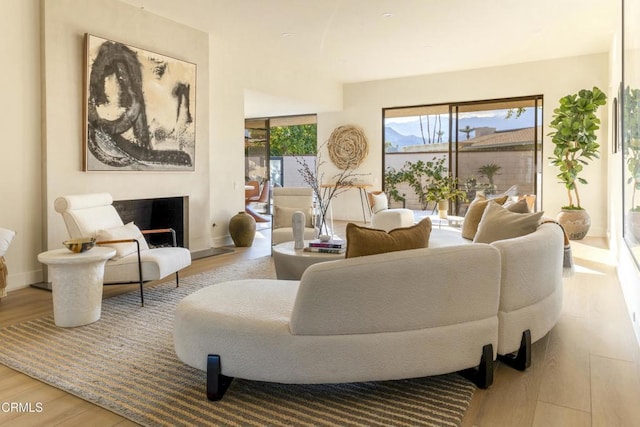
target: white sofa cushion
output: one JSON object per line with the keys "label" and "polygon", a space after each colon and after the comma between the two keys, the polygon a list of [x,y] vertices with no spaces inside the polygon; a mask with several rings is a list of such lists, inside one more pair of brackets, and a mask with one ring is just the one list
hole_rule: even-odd
{"label": "white sofa cushion", "polygon": [[491,244],[500,251],[503,266],[502,273],[499,316],[503,321],[501,325],[498,350],[501,355],[518,350],[522,332],[526,329],[531,329],[532,343],[543,337],[555,324],[559,318],[562,306],[562,279],[564,236],[561,228],[556,224],[549,223],[540,225],[535,233],[511,239],[497,241]]}
{"label": "white sofa cushion", "polygon": [[[220,356],[223,375],[253,380],[286,383],[334,383],[412,378],[453,372],[477,365],[482,347],[487,344],[497,345],[497,284],[493,283],[487,290],[482,287],[472,292],[472,303],[477,295],[489,307],[493,307],[493,313],[485,317],[484,307],[478,310],[484,314],[475,319],[465,310],[457,310],[467,321],[458,322],[447,312],[447,320],[434,322],[434,327],[419,329],[406,328],[397,332],[349,333],[320,336],[293,334],[290,329],[291,314],[299,300],[297,296],[300,281],[252,279],[218,283],[191,294],[179,303],[176,311],[173,334],[176,353],[183,362],[198,369],[206,370],[207,354],[216,354]],[[359,286],[350,296],[352,302],[369,306],[379,306],[379,316],[387,316],[384,298],[389,291],[377,298],[364,298]],[[369,259],[371,267],[378,264],[379,259],[374,256],[334,262],[363,264]],[[444,294],[433,295],[427,307],[444,306],[440,299],[449,297],[443,285]],[[358,284],[359,280],[340,283],[344,289],[337,297],[342,298],[351,285]],[[414,303],[411,307],[425,313],[425,307]],[[398,284],[394,281],[386,284],[393,286]],[[429,293],[428,286],[421,293]],[[460,298],[458,304],[464,304],[464,299]],[[464,287],[463,283],[451,287]],[[323,282],[321,288],[330,283]],[[325,318],[335,312],[325,314]]]}
{"label": "white sofa cushion", "polygon": [[[191,255],[188,249],[180,247],[161,247],[141,252],[141,259],[143,281],[158,280],[187,267],[191,264]],[[129,281],[139,278],[137,253],[133,253],[124,257],[110,260],[106,263],[104,273],[104,282],[107,283]]]}
{"label": "white sofa cushion", "polygon": [[[497,311],[498,291],[500,279],[500,264],[499,253],[489,245],[476,244],[458,247],[401,251],[316,264],[308,268],[303,275],[291,320],[291,332],[297,335],[363,334],[381,332],[394,332],[448,325],[490,317]],[[457,267],[468,264],[473,265],[474,269]]]}

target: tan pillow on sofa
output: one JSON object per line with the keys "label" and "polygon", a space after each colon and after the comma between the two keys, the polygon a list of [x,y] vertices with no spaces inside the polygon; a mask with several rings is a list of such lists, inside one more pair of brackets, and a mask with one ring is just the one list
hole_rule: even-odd
{"label": "tan pillow on sofa", "polygon": [[496,203],[490,203],[486,208],[483,215],[474,238],[474,243],[491,243],[498,240],[502,240],[521,236],[529,234],[535,231],[538,225],[543,213],[542,211],[535,213],[514,213]]}
{"label": "tan pillow on sofa", "polygon": [[366,227],[362,227],[352,223],[347,224],[346,231],[347,248],[345,257],[348,258],[396,251],[423,248],[427,248],[432,226],[430,218],[425,218],[418,223],[409,227],[397,228],[387,232],[383,230],[374,229]]}
{"label": "tan pillow on sofa", "polygon": [[292,228],[292,217],[294,212],[298,211],[302,211],[305,215],[305,227],[313,228],[313,214],[311,209],[305,211],[304,209],[275,206],[274,219],[274,228]]}
{"label": "tan pillow on sofa", "polygon": [[488,199],[484,196],[477,196],[470,204],[464,218],[461,233],[462,237],[471,240],[473,240],[477,231],[478,225],[488,204],[493,201],[500,205],[504,204],[508,198],[507,194],[494,199]]}
{"label": "tan pillow on sofa", "polygon": [[530,213],[529,206],[525,198],[520,198],[516,200],[509,200],[503,204],[503,207],[511,212],[518,213]]}

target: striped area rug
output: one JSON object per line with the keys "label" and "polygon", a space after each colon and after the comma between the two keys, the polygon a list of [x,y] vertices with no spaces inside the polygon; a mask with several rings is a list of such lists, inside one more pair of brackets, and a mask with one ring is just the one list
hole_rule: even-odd
{"label": "striped area rug", "polygon": [[460,425],[475,388],[472,383],[455,374],[409,380],[327,385],[291,385],[235,380],[222,401],[210,403],[205,396],[205,373],[183,364],[175,355],[172,338],[172,321],[176,304],[188,294],[216,282],[243,277],[275,277],[271,257],[266,257],[225,267],[182,279],[179,289],[170,283],[145,290],[145,308],[139,306],[139,292],[132,292],[104,300],[101,319],[93,324],[75,328],[57,328],[50,316],[0,329],[0,362],[10,367],[105,408],[144,426],[456,426]]}

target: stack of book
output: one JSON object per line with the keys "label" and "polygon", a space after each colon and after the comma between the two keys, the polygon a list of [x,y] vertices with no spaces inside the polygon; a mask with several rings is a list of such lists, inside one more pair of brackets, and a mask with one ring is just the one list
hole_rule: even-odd
{"label": "stack of book", "polygon": [[317,239],[309,242],[309,251],[314,252],[328,253],[337,254],[343,254],[346,250],[346,241],[344,240],[333,239],[325,241]]}

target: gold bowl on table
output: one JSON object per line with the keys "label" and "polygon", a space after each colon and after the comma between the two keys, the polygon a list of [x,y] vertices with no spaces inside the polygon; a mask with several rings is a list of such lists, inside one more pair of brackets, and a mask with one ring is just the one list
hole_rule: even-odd
{"label": "gold bowl on table", "polygon": [[80,253],[85,252],[91,249],[95,246],[96,239],[92,237],[85,238],[80,238],[67,240],[62,243],[66,248],[75,253]]}

